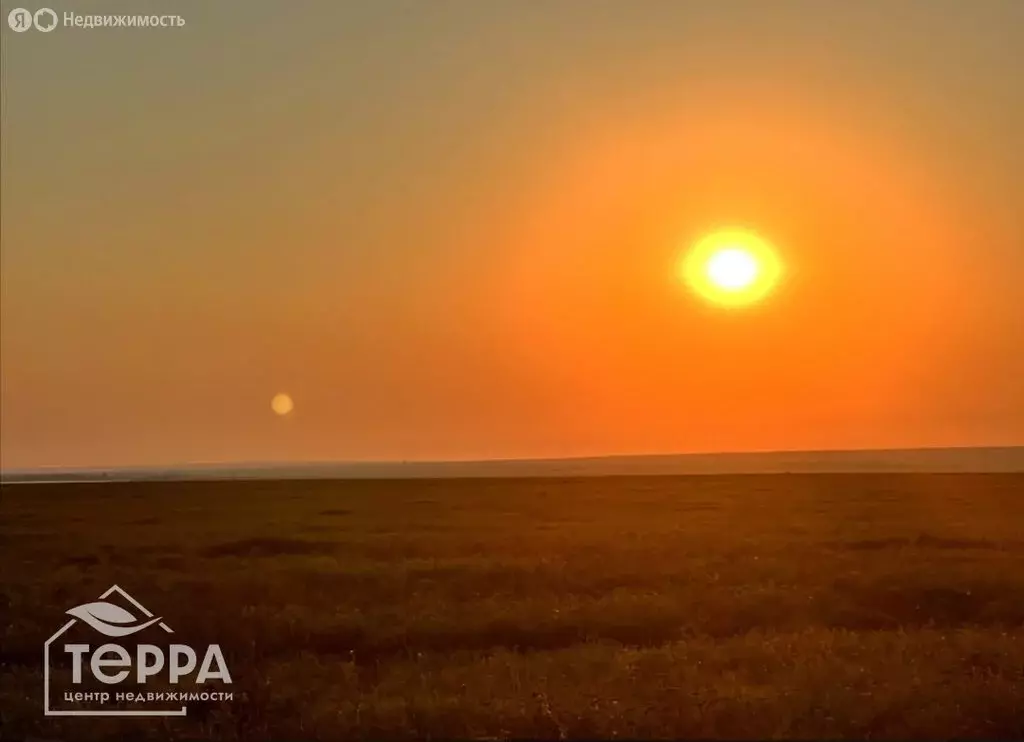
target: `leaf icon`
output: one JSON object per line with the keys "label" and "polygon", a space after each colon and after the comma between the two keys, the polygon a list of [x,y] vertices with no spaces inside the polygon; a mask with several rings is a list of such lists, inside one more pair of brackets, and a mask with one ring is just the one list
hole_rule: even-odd
{"label": "leaf icon", "polygon": [[98,601],[79,605],[65,612],[70,615],[81,620],[99,632],[107,636],[116,637],[129,635],[142,630],[160,621],[160,616],[140,624],[132,625],[138,619],[128,611],[117,605],[103,601]]}
{"label": "leaf icon", "polygon": [[124,608],[112,603],[100,601],[80,605],[66,612],[86,621],[84,613],[107,623],[120,624],[132,624],[138,619]]}

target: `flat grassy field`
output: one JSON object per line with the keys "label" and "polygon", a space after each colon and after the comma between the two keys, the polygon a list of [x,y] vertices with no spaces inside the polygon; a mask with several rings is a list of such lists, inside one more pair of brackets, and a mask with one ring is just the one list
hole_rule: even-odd
{"label": "flat grassy field", "polygon": [[[190,482],[3,486],[0,496],[1,644],[0,733],[4,738],[93,739],[189,737],[210,739],[469,738],[1024,738],[1024,475],[776,475],[754,476],[477,480]],[[94,600],[115,582],[172,625],[179,641],[221,644],[234,679],[232,701],[194,705],[185,718],[44,718],[42,712],[42,645],[67,620],[66,609]]]}

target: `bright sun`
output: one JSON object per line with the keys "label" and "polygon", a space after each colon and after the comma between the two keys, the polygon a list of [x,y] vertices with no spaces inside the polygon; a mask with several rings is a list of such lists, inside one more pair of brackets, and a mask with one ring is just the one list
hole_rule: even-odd
{"label": "bright sun", "polygon": [[681,267],[683,276],[692,289],[705,299],[720,305],[736,307],[754,303],[768,295],[778,282],[782,271],[780,262],[772,246],[758,235],[746,230],[730,229],[713,232],[703,238],[684,256]]}
{"label": "bright sun", "polygon": [[292,412],[294,405],[291,396],[285,393],[279,393],[272,398],[271,403],[271,407],[275,414],[281,416],[285,416]]}

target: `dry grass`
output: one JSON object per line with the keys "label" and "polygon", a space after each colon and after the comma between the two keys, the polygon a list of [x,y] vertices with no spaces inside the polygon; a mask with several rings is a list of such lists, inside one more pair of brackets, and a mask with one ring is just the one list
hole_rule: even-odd
{"label": "dry grass", "polygon": [[[220,738],[461,737],[1024,738],[1024,475],[780,476],[507,480],[199,483],[4,486],[0,500],[2,667],[0,706],[5,737],[75,738],[166,737]],[[235,681],[235,700],[220,707],[195,706],[184,720],[44,719],[41,712],[41,647],[72,605],[92,600],[115,582],[173,622],[176,633],[192,643],[217,642],[224,647]]]}

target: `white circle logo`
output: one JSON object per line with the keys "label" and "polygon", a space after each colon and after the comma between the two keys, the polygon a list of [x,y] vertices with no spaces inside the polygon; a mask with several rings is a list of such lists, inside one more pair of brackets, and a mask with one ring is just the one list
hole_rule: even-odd
{"label": "white circle logo", "polygon": [[33,18],[32,14],[29,10],[22,8],[14,8],[8,15],[7,19],[9,27],[16,32],[22,32],[27,31],[32,28],[33,22]]}
{"label": "white circle logo", "polygon": [[56,12],[49,8],[41,8],[34,14],[33,18],[35,26],[39,31],[46,32],[52,31],[56,28],[58,20]]}

